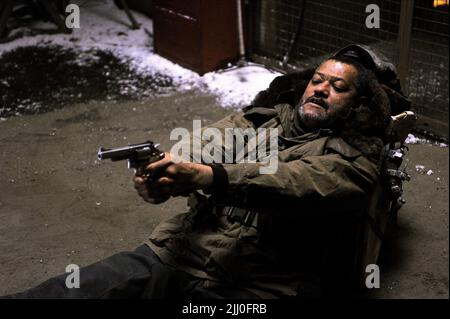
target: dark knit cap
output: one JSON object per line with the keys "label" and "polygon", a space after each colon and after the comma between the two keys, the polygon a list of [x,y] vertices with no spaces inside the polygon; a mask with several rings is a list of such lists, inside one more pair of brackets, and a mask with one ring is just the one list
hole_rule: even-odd
{"label": "dark knit cap", "polygon": [[400,82],[397,76],[397,72],[395,66],[391,63],[388,60],[384,55],[367,46],[359,44],[351,44],[339,50],[333,54],[334,57],[341,56],[349,58],[359,63],[367,69],[372,71],[376,76],[380,84],[385,84],[385,85],[401,94],[401,87]]}

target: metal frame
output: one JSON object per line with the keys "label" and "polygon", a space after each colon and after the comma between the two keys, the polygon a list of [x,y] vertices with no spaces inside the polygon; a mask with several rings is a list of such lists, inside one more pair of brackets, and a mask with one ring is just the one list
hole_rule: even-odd
{"label": "metal frame", "polygon": [[397,69],[400,81],[402,86],[404,87],[409,68],[410,53],[411,35],[413,18],[414,6],[414,0],[402,0],[401,4],[400,19],[398,37],[397,43],[398,57]]}
{"label": "metal frame", "polygon": [[[43,0],[38,0],[52,20],[57,26],[60,32],[71,33],[72,31],[71,29],[66,27],[65,22],[61,15],[58,13],[58,9],[53,5],[53,1]],[[1,0],[0,5],[0,39],[4,37],[6,30],[7,22],[12,12],[14,4],[18,0]],[[128,18],[131,22],[131,27],[134,29],[139,29],[140,25],[135,18],[129,8],[125,0],[117,0],[125,12]],[[63,8],[70,2],[67,0],[60,0],[60,4]]]}

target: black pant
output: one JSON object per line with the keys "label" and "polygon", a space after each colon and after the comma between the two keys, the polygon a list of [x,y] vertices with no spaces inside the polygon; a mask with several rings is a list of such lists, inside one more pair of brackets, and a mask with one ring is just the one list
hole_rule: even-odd
{"label": "black pant", "polygon": [[69,298],[87,298],[91,299],[108,298],[152,298],[157,299],[190,298],[190,299],[257,298],[257,296],[238,288],[222,285],[206,288],[204,286],[205,280],[193,277],[186,273],[175,269],[162,263],[156,254],[146,245],[142,245],[132,252],[121,252],[98,262],[80,269],[80,288],[67,288],[66,279],[69,274],[65,274],[51,278],[36,287],[16,294],[6,296],[2,298],[25,299],[37,298],[42,299]]}

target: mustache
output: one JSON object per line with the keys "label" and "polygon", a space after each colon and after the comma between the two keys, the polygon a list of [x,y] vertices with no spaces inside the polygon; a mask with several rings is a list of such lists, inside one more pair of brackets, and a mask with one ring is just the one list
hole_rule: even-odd
{"label": "mustache", "polygon": [[303,105],[310,102],[313,103],[314,103],[320,106],[326,110],[330,109],[329,108],[329,104],[325,101],[322,99],[315,96],[312,96],[308,98],[301,104]]}

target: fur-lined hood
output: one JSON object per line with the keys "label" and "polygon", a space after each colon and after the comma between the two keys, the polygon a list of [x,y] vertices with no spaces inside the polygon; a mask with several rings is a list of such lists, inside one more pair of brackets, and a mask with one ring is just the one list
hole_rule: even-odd
{"label": "fur-lined hood", "polygon": [[[388,76],[380,70],[378,70],[384,78],[380,81],[379,75],[377,75],[379,82],[372,84],[373,97],[365,104],[355,109],[353,113],[346,121],[340,130],[336,134],[352,146],[368,157],[378,161],[383,146],[387,141],[386,131],[391,121],[391,115],[395,115],[410,109],[411,102],[402,94],[399,82],[392,64],[387,65],[378,61],[379,65],[389,72]],[[273,108],[276,104],[286,103],[290,105],[294,108],[303,94],[316,69],[311,68],[304,71],[277,77],[270,84],[269,88],[258,93],[251,105],[243,109],[246,111],[254,107],[258,107]]]}

